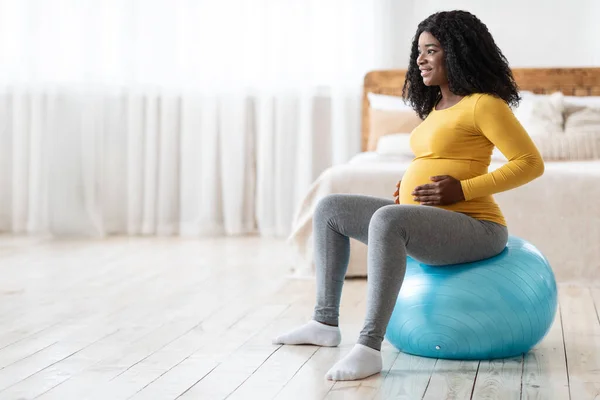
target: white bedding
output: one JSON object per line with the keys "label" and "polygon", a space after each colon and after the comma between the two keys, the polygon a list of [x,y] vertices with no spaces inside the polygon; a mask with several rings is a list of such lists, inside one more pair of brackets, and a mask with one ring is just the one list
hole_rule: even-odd
{"label": "white bedding", "polygon": [[[600,161],[546,162],[546,170],[542,177],[524,186],[495,196],[506,218],[510,233],[530,241],[544,253],[552,265],[558,280],[563,281],[585,279],[597,279],[597,272],[600,265],[600,180]],[[402,176],[411,159],[406,157],[382,156],[375,153],[360,153],[347,163],[329,168],[313,184],[300,205],[289,240],[299,255],[295,273],[300,276],[312,276],[314,269],[312,247],[312,217],[315,206],[322,197],[334,193],[353,193],[392,198],[396,183]],[[366,245],[351,239],[351,254],[348,276],[366,276]],[[503,163],[497,161],[491,163],[490,170],[496,169]]]}

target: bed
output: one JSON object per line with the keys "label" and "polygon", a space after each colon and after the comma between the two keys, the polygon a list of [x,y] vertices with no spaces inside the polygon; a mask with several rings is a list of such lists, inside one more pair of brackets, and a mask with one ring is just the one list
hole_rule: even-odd
{"label": "bed", "polygon": [[[524,238],[536,245],[546,256],[551,264],[559,281],[597,280],[600,263],[600,156],[588,151],[587,155],[573,158],[549,157],[545,161],[546,170],[542,177],[524,186],[494,196],[506,218],[510,234]],[[333,193],[355,193],[391,198],[396,182],[401,178],[412,158],[406,154],[387,154],[376,151],[374,146],[378,139],[373,131],[371,95],[400,96],[404,80],[404,71],[398,70],[369,72],[365,77],[362,116],[362,152],[346,163],[332,167],[323,172],[313,184],[298,207],[289,241],[297,255],[294,274],[298,276],[311,277],[314,273],[312,242],[312,217],[315,206],[322,197]],[[575,101],[580,98],[585,102],[600,99],[600,68],[561,68],[557,69],[514,69],[513,73],[520,89],[544,99],[555,93]],[[351,239],[351,251],[347,277],[366,277],[366,245]],[[490,171],[502,165],[503,160],[491,158]],[[592,146],[587,142],[581,142],[578,155],[587,150]],[[600,129],[587,135],[600,143]],[[546,145],[541,135],[539,144],[548,152],[557,150]],[[600,101],[597,106],[600,111]]]}

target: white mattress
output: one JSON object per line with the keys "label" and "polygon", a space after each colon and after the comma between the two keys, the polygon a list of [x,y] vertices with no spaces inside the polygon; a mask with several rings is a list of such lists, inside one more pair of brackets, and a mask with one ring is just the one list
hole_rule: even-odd
{"label": "white mattress", "polygon": [[[506,218],[510,234],[529,240],[546,255],[560,281],[597,279],[600,265],[600,180],[600,160],[594,161],[560,162],[546,162],[545,174],[536,180],[516,189],[494,195]],[[329,168],[316,180],[306,195],[296,216],[289,241],[297,251],[298,258],[296,274],[312,276],[314,270],[312,248],[312,214],[316,205],[321,198],[331,193],[356,193],[391,198],[397,181],[401,178],[410,162],[410,158],[379,155],[373,152],[359,154],[347,163]],[[351,258],[347,276],[366,276],[366,245],[352,239]],[[503,163],[498,161],[491,164],[490,171],[497,168]]]}

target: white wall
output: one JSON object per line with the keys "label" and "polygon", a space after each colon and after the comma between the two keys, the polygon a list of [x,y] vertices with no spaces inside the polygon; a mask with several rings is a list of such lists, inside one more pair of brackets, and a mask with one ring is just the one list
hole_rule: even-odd
{"label": "white wall", "polygon": [[[401,1],[404,5],[398,8],[395,13],[397,42],[393,51],[395,68],[406,68],[410,50],[410,43],[417,27],[418,23],[434,12],[461,9],[471,12],[486,24],[512,67],[557,67],[580,66],[600,66],[600,0],[504,0],[500,1],[478,0],[416,0],[411,2]],[[406,3],[411,3],[407,8]]]}

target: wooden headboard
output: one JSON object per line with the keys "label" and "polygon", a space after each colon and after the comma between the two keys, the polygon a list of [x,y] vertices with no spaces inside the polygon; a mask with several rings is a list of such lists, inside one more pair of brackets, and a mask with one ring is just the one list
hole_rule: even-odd
{"label": "wooden headboard", "polygon": [[[566,95],[577,96],[600,96],[600,68],[553,68],[549,69],[539,68],[524,68],[522,69],[513,69],[513,74],[520,89],[542,94],[560,91]],[[367,94],[371,93],[401,96],[406,70],[384,70],[370,72],[365,76],[364,83],[362,111],[362,150],[366,151],[369,135],[369,105]]]}

